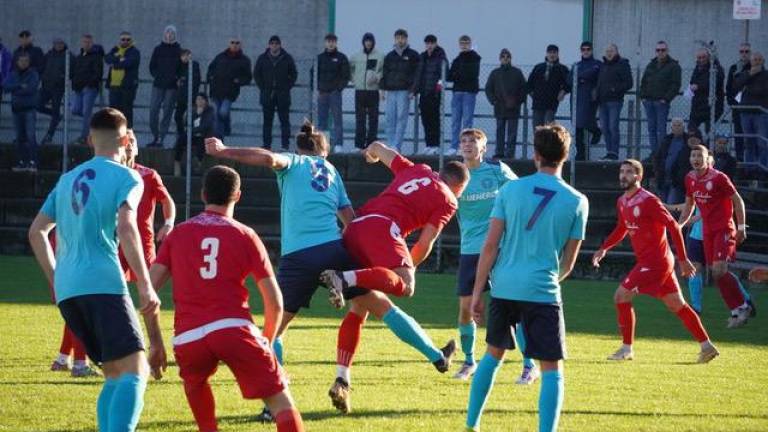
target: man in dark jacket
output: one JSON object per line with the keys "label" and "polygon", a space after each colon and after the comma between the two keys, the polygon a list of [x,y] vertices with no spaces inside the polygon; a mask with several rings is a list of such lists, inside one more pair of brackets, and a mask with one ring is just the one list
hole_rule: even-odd
{"label": "man in dark jacket", "polygon": [[588,131],[591,136],[592,145],[599,143],[602,131],[597,127],[596,116],[598,106],[595,95],[595,91],[600,69],[602,63],[593,57],[593,44],[587,40],[580,45],[581,59],[571,71],[568,82],[573,84],[574,80],[573,74],[576,73],[577,87],[575,97],[576,148],[577,148],[576,160],[586,160],[587,156],[586,135]]}
{"label": "man in dark jacket", "polygon": [[23,30],[18,35],[19,41],[19,45],[13,53],[13,65],[17,64],[18,57],[22,55],[26,55],[30,57],[30,67],[36,71],[39,75],[42,71],[44,60],[44,53],[42,49],[33,44],[33,38],[29,30]]}
{"label": "man in dark jacket", "polygon": [[343,152],[343,127],[342,104],[342,93],[350,79],[350,64],[346,55],[337,50],[337,35],[330,33],[325,36],[325,50],[317,56],[318,114],[318,127],[322,130],[328,131],[329,113],[332,117],[333,129],[331,136],[331,144],[337,153]]}
{"label": "man in dark jacket", "polygon": [[460,135],[463,129],[472,128],[477,94],[479,90],[479,75],[481,56],[474,51],[471,46],[471,38],[467,35],[462,35],[458,40],[460,52],[450,65],[447,81],[453,82],[451,105],[452,139],[452,147],[448,150],[448,154],[455,154],[458,150]]}
{"label": "man in dark jacket", "polygon": [[408,46],[408,33],[403,29],[398,29],[394,35],[395,42],[394,49],[387,54],[384,59],[383,74],[380,84],[380,88],[385,91],[384,95],[386,102],[386,129],[388,144],[400,151],[407,126],[410,101],[417,91],[419,71],[421,62],[419,54]]}
{"label": "man in dark jacket", "polygon": [[633,82],[631,70],[628,60],[621,57],[615,44],[611,44],[606,48],[595,91],[599,108],[599,115],[602,132],[606,146],[606,154],[601,160],[618,160],[620,137],[620,117],[626,92],[633,88]]}
{"label": "man in dark jacket", "polygon": [[[691,109],[688,124],[689,130],[698,129],[701,124],[705,124],[705,130],[709,134],[710,126],[710,105],[709,101],[710,95],[710,69],[712,64],[709,52],[704,48],[697,50],[696,57],[696,66],[690,79],[689,90],[693,93],[693,97],[691,101]],[[715,108],[715,120],[722,115],[724,102],[724,70],[716,59],[713,64],[716,69]]]}
{"label": "man in dark jacket", "polygon": [[364,149],[371,143],[377,140],[379,113],[379,102],[380,98],[379,85],[382,77],[383,65],[383,55],[375,47],[376,42],[373,33],[364,33],[362,40],[363,50],[352,56],[350,67],[352,80],[355,90],[355,148]]}
{"label": "man in dark jacket", "polygon": [[[748,71],[751,67],[749,63],[751,51],[751,45],[745,41],[739,48],[739,59],[735,64],[731,65],[728,71],[726,83],[726,98],[729,105],[732,107],[739,105],[736,99],[737,94],[734,90],[733,82],[736,75],[744,71]],[[736,156],[739,162],[744,160],[744,138],[738,135],[744,134],[741,124],[741,113],[739,109],[732,109],[732,121],[734,134],[737,135],[734,139],[734,144]]]}
{"label": "man in dark jacket", "polygon": [[231,134],[231,119],[230,112],[232,104],[236,101],[239,96],[241,87],[249,84],[252,78],[251,59],[243,53],[240,38],[231,38],[227,49],[217,55],[209,65],[207,72],[207,80],[210,86],[210,96],[215,108],[216,118],[216,124],[215,129],[217,137],[221,138]]}
{"label": "man in dark jacket", "polygon": [[37,171],[37,145],[35,133],[36,110],[38,94],[39,78],[37,71],[31,68],[31,60],[28,54],[22,54],[17,57],[14,69],[3,84],[4,91],[11,93],[11,102],[17,146],[17,162],[13,169],[15,171]]}
{"label": "man in dark jacket", "polygon": [[508,158],[515,158],[515,152],[518,123],[520,112],[520,105],[524,102],[526,94],[526,80],[521,70],[511,65],[511,52],[505,48],[500,53],[499,57],[501,65],[491,72],[485,86],[486,97],[494,109],[494,116],[496,120],[496,147],[493,159]]}
{"label": "man in dark jacket", "polygon": [[559,48],[555,45],[551,44],[547,46],[545,62],[536,65],[530,74],[527,83],[527,90],[532,99],[533,123],[534,127],[554,122],[559,103],[570,90],[570,84],[568,80],[569,71],[567,67],[559,63]]}
{"label": "man in dark jacket", "polygon": [[120,35],[119,43],[104,57],[104,62],[110,67],[106,84],[109,89],[109,106],[121,111],[126,116],[129,128],[133,128],[133,107],[139,80],[140,51],[134,46],[131,32],[124,31]]}
{"label": "man in dark jacket", "polygon": [[440,107],[442,91],[442,79],[446,69],[447,62],[445,52],[437,43],[437,37],[429,33],[424,39],[425,51],[421,53],[421,66],[418,81],[419,105],[425,140],[426,147],[422,153],[426,155],[435,155],[439,152],[440,140]]}
{"label": "man in dark jacket", "polygon": [[[0,108],[2,105],[2,97],[3,93],[2,84],[9,75],[13,66],[12,63],[12,55],[8,49],[2,44],[2,40],[0,37]],[[2,118],[1,114],[0,118]]]}
{"label": "man in dark jacket", "polygon": [[738,160],[729,152],[729,141],[727,136],[715,136],[715,144],[714,159],[715,169],[722,172],[731,179],[732,182],[735,182],[738,169]]}
{"label": "man in dark jacket", "polygon": [[275,111],[277,111],[281,127],[281,144],[283,149],[287,150],[290,144],[291,130],[289,113],[291,102],[291,97],[290,93],[296,82],[298,74],[293,57],[282,48],[280,39],[276,34],[270,37],[266,51],[259,56],[254,67],[254,80],[260,91],[260,101],[263,112],[263,148],[271,149],[272,139],[272,130]]}
{"label": "man in dark jacket", "polygon": [[81,38],[81,48],[78,55],[73,58],[70,71],[71,83],[73,92],[72,103],[72,115],[82,116],[82,123],[80,135],[77,141],[80,144],[85,144],[89,132],[91,116],[103,75],[104,61],[104,49],[99,45],[94,45],[92,34],[84,34]]}
{"label": "man in dark jacket", "polygon": [[[180,142],[186,143],[186,126],[185,113],[187,113],[189,85],[189,69],[192,68],[192,86],[191,91],[192,97],[191,106],[195,107],[195,99],[199,92],[201,81],[201,72],[199,62],[192,60],[192,52],[188,49],[182,49],[180,55],[180,66],[177,77],[177,84],[178,90],[176,94],[176,99],[174,117],[177,133],[177,148]],[[206,105],[209,98],[205,97]],[[211,116],[212,122],[214,117]]]}
{"label": "man in dark jacket", "polygon": [[[734,91],[742,93],[740,105],[759,106],[768,111],[768,71],[764,66],[765,59],[761,52],[752,51],[750,62],[750,69],[735,76],[734,83]],[[757,109],[742,110],[741,119],[744,134],[752,134],[760,137],[745,138],[745,162],[759,162],[764,168],[768,166],[768,120],[768,113]]]}
{"label": "man in dark jacket", "polygon": [[[169,24],[164,30],[162,42],[155,47],[152,54],[149,67],[153,80],[149,115],[150,129],[154,140],[146,146],[150,147],[163,147],[164,138],[168,131],[176,97],[178,76],[181,65],[181,47],[177,40],[177,31],[175,26]],[[163,111],[162,120],[158,123],[161,106]]]}
{"label": "man in dark jacket", "polygon": [[56,129],[61,119],[61,106],[65,89],[66,58],[69,54],[71,65],[73,57],[68,52],[67,47],[62,38],[55,38],[53,42],[53,47],[44,57],[44,61],[41,76],[42,85],[39,94],[37,111],[52,117],[47,131],[42,141],[42,145],[51,144]]}
{"label": "man in dark jacket", "polygon": [[641,79],[640,94],[646,113],[648,124],[648,132],[650,145],[652,153],[656,152],[659,142],[666,134],[666,126],[671,102],[678,94],[681,84],[681,69],[677,61],[670,56],[667,42],[659,41],[656,45],[656,57],[649,62],[644,71]]}
{"label": "man in dark jacket", "polygon": [[687,143],[689,137],[685,131],[683,118],[673,118],[671,122],[671,132],[662,140],[659,148],[654,157],[654,170],[658,196],[665,204],[679,204],[685,201],[685,178],[690,169],[690,149]]}

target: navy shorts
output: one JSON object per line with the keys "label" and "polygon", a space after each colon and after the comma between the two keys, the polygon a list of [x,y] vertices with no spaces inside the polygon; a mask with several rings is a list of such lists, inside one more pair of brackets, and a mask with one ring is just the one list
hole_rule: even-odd
{"label": "navy shorts", "polygon": [[123,358],[136,352],[145,350],[142,333],[132,300],[128,295],[108,294],[92,294],[73,297],[60,302],[58,307],[67,325],[83,344],[90,359],[95,363],[99,364]]}
{"label": "navy shorts", "polygon": [[[358,267],[345,249],[341,240],[336,240],[296,251],[285,255],[280,258],[277,275],[277,280],[282,293],[285,311],[296,314],[300,308],[308,308],[312,297],[319,285],[319,278],[322,271],[330,269],[337,270],[352,270]],[[344,296],[347,300],[370,292],[362,288],[353,287],[345,290]]]}
{"label": "navy shorts", "polygon": [[488,344],[498,348],[509,349],[515,349],[515,325],[521,322],[526,342],[525,356],[534,359],[548,361],[556,361],[565,359],[566,355],[564,318],[561,305],[501,299],[491,297],[489,305],[486,340]]}
{"label": "navy shorts", "polygon": [[[459,258],[459,265],[457,277],[457,295],[461,297],[472,295],[474,286],[477,267],[480,255],[478,254],[462,254]],[[490,279],[486,285],[484,291],[488,291],[490,288]]]}
{"label": "navy shorts", "polygon": [[686,242],[686,249],[688,257],[691,262],[697,262],[703,264],[707,263],[706,262],[704,250],[703,240],[700,240],[689,237],[687,237]]}

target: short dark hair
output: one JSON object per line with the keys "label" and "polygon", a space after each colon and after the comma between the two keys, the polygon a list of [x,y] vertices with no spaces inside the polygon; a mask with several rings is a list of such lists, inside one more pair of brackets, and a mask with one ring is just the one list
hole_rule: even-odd
{"label": "short dark hair", "polygon": [[558,124],[552,124],[550,125],[540,126],[535,129],[534,136],[534,150],[538,153],[541,158],[541,166],[556,168],[566,160],[568,156],[571,139],[570,135],[566,128]]}
{"label": "short dark hair", "polygon": [[181,56],[188,55],[192,53],[191,49],[185,48],[181,50],[180,55]]}
{"label": "short dark hair", "polygon": [[241,180],[239,174],[232,168],[222,165],[217,165],[208,169],[204,175],[203,186],[203,193],[206,200],[206,204],[215,205],[226,205],[234,201],[236,192],[240,189]]}
{"label": "short dark hair", "polygon": [[209,98],[205,92],[198,92],[195,97],[202,97],[208,104],[209,102]]}
{"label": "short dark hair", "polygon": [[644,169],[642,163],[635,159],[630,159],[632,158],[622,161],[620,165],[629,165],[635,170],[636,174],[642,177],[644,173]]}
{"label": "short dark hair", "polygon": [[325,36],[324,40],[327,41],[336,41],[338,40],[337,36],[333,33],[327,33]]}
{"label": "short dark hair", "polygon": [[397,29],[394,34],[395,37],[400,36],[408,37],[408,34],[406,30],[401,28],[399,29]]}
{"label": "short dark hair", "polygon": [[668,45],[666,41],[662,40],[660,40],[655,44],[659,45],[661,44],[665,45]]}
{"label": "short dark hair", "polygon": [[471,42],[471,40],[470,36],[465,34],[465,35],[460,36],[459,41],[460,42]]}
{"label": "short dark hair", "polygon": [[109,107],[102,109],[92,115],[90,122],[90,130],[112,131],[116,131],[121,127],[127,127],[127,119],[123,113],[115,108]]}
{"label": "short dark hair", "polygon": [[22,30],[18,35],[19,38],[29,37],[31,36],[31,32],[28,30]]}
{"label": "short dark hair", "polygon": [[93,35],[89,33],[85,33],[81,35],[82,38],[91,39],[91,40],[93,39]]}
{"label": "short dark hair", "polygon": [[318,155],[329,152],[329,145],[325,135],[315,130],[314,126],[310,121],[305,119],[305,120],[296,139],[297,147],[298,148],[312,154]]}
{"label": "short dark hair", "polygon": [[448,161],[440,171],[440,176],[441,180],[450,186],[460,185],[466,183],[469,179],[469,171],[464,163],[457,161]]}
{"label": "short dark hair", "polygon": [[437,43],[437,38],[436,36],[432,34],[427,34],[429,35],[425,36],[424,41],[426,43]]}

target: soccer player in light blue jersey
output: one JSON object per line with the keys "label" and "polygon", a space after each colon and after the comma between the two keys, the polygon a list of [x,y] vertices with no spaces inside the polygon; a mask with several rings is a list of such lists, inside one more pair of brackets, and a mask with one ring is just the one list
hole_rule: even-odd
{"label": "soccer player in light blue jersey", "polygon": [[[144,404],[143,400],[149,369],[157,379],[167,363],[158,321],[159,300],[149,279],[136,222],[136,213],[143,189],[140,175],[122,164],[128,139],[126,117],[115,109],[107,108],[95,113],[91,120],[89,140],[94,149],[95,157],[62,175],[30,227],[29,239],[36,258],[49,282],[53,284],[58,307],[67,325],[85,346],[88,356],[102,367],[106,379],[97,403],[98,431],[135,431]],[[118,241],[131,268],[135,274],[140,306],[150,338],[149,365],[146,357],[142,334],[118,258]],[[47,235],[56,226],[57,253],[55,257]]]}
{"label": "soccer player in light blue jersey", "polygon": [[542,372],[539,405],[539,432],[556,432],[564,396],[563,361],[565,357],[565,331],[560,284],[572,271],[584,236],[588,214],[588,200],[561,179],[562,166],[568,156],[570,137],[566,129],[558,125],[537,127],[534,136],[534,158],[538,173],[504,184],[497,197],[491,215],[490,227],[479,260],[471,305],[474,319],[479,322],[484,318],[485,310],[482,294],[490,278],[492,284],[487,323],[487,352],[479,363],[471,384],[466,425],[469,430],[479,430],[480,417],[506,350],[515,348],[515,327],[522,322],[526,340],[525,355],[539,361]]}
{"label": "soccer player in light blue jersey", "polygon": [[[476,335],[476,325],[472,318],[471,307],[472,294],[480,252],[488,230],[491,211],[499,190],[508,181],[518,179],[513,171],[503,162],[496,160],[486,161],[484,157],[487,147],[487,137],[481,129],[464,129],[460,135],[460,151],[464,162],[470,173],[469,183],[459,199],[458,216],[461,238],[459,265],[457,280],[457,293],[459,297],[459,314],[458,318],[461,348],[466,358],[460,369],[453,377],[464,381],[473,375],[476,368],[474,356],[474,346]],[[525,358],[523,372],[515,383],[525,385],[531,384],[539,377],[539,371],[532,359]],[[516,327],[516,337],[519,344],[524,347],[524,337],[521,326]]]}

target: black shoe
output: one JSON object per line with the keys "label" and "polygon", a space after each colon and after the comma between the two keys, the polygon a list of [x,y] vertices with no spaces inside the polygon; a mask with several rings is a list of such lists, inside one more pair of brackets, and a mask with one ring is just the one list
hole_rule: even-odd
{"label": "black shoe", "polygon": [[441,350],[444,357],[432,363],[435,367],[440,373],[444,373],[448,371],[452,362],[452,358],[456,351],[456,345],[455,340],[451,339]]}
{"label": "black shoe", "polygon": [[265,406],[260,414],[255,417],[255,420],[261,423],[273,423],[275,420],[270,410]]}
{"label": "black shoe", "polygon": [[601,129],[598,128],[593,131],[592,136],[590,142],[591,145],[594,146],[599,144],[602,137],[602,133]]}
{"label": "black shoe", "polygon": [[347,414],[351,411],[350,396],[351,389],[348,382],[341,377],[337,377],[332,386],[329,390],[328,394],[331,399],[333,406],[342,413]]}

